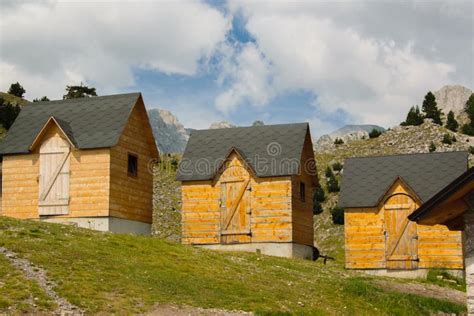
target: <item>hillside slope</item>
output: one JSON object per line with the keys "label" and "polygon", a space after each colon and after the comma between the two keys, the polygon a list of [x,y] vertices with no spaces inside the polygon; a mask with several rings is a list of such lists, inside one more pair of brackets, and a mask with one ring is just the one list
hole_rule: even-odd
{"label": "hillside slope", "polygon": [[[353,272],[342,270],[336,266],[326,265],[316,262],[268,257],[255,254],[220,253],[167,242],[156,238],[95,232],[70,226],[30,221],[22,221],[0,217],[0,246],[14,252],[15,256],[26,260],[39,269],[46,271],[47,278],[55,284],[55,292],[87,313],[116,313],[125,314],[151,311],[159,304],[185,305],[197,307],[252,311],[263,314],[287,312],[306,315],[319,314],[351,315],[355,314],[380,315],[394,314],[417,315],[439,313],[461,313],[464,307],[455,303],[433,298],[392,291],[378,285],[380,280],[372,277],[361,277]],[[17,305],[27,302],[32,296],[27,296],[14,300],[2,300],[0,306],[0,313],[17,309]],[[5,278],[6,261],[0,259],[0,291],[9,295],[12,290],[4,287],[9,277]],[[43,300],[42,309],[53,310],[49,302]],[[399,286],[407,283],[386,280],[390,283]]]}

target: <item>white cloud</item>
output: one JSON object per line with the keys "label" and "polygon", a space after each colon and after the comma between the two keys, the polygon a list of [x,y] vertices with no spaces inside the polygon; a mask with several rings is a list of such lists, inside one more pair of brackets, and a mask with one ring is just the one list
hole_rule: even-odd
{"label": "white cloud", "polygon": [[248,43],[226,53],[230,54],[222,59],[221,70],[219,81],[222,83],[226,81],[232,81],[231,86],[223,92],[217,96],[215,103],[217,108],[223,112],[228,113],[244,102],[247,102],[254,106],[261,106],[267,104],[272,94],[269,82],[270,70],[270,66],[261,53],[254,44]]}
{"label": "white cloud", "polygon": [[145,68],[171,74],[194,75],[199,71],[200,61],[208,59],[214,52],[216,45],[225,40],[225,36],[230,27],[230,19],[215,9],[198,1],[173,2],[72,2],[51,1],[47,2],[6,2],[1,9],[0,30],[1,41],[0,54],[0,88],[4,91],[12,81],[20,81],[25,87],[29,98],[45,95],[56,98],[61,97],[65,85],[82,81],[92,82],[100,91],[116,91],[134,84],[133,68]]}
{"label": "white cloud", "polygon": [[[465,44],[473,41],[471,32],[470,37],[456,33],[461,24],[472,29],[472,17],[460,10],[444,10],[445,4],[437,2],[430,3],[414,2],[398,4],[384,2],[380,5],[370,1],[337,3],[317,2],[279,3],[266,4],[262,2],[230,2],[231,12],[241,10],[247,19],[246,28],[256,40],[255,48],[267,59],[271,70],[268,74],[272,79],[270,87],[260,90],[261,93],[269,92],[266,96],[260,95],[260,100],[268,100],[273,96],[299,90],[309,91],[317,95],[316,105],[329,114],[337,109],[343,109],[361,123],[373,123],[388,126],[401,122],[408,108],[416,102],[420,102],[426,91],[451,83],[472,84],[473,74],[465,70],[472,68],[472,48]],[[244,87],[258,87],[263,78],[258,78],[257,84],[249,82],[248,78],[236,77],[234,85],[240,87],[239,94],[240,99],[254,95],[255,91]],[[447,40],[452,47],[464,45],[465,51],[458,57],[459,51],[444,47]],[[441,39],[434,40],[433,35],[439,31]],[[439,26],[439,21],[451,23]],[[459,1],[459,6],[470,6]],[[469,28],[463,31],[469,34]]]}

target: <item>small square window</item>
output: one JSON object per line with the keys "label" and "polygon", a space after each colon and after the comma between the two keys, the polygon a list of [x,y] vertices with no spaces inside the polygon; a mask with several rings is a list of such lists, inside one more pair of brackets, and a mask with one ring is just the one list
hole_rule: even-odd
{"label": "small square window", "polygon": [[137,177],[138,173],[138,158],[137,156],[132,154],[128,154],[128,175],[132,177]]}
{"label": "small square window", "polygon": [[300,198],[302,202],[305,202],[305,184],[304,182],[300,182]]}

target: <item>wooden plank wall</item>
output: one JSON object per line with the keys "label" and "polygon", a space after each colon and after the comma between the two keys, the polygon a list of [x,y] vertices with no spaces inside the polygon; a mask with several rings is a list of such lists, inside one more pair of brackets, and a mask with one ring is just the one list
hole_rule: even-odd
{"label": "wooden plank wall", "polygon": [[[139,99],[131,114],[128,122],[120,138],[118,145],[111,148],[110,177],[110,215],[116,217],[130,220],[134,220],[148,223],[152,223],[152,212],[153,176],[150,163],[153,158],[159,158],[153,153],[152,146],[156,146],[151,131],[143,102]],[[138,177],[132,177],[128,175],[128,153],[135,154],[138,158]]]}
{"label": "wooden plank wall", "polygon": [[[307,161],[314,158],[311,139],[309,132],[307,132],[300,164],[300,171],[298,175],[292,176],[292,211],[293,233],[293,241],[305,245],[313,246],[314,242],[313,211],[313,195],[317,182],[317,176],[310,174],[311,171]],[[300,184],[302,181],[305,185],[305,202],[301,201],[300,192]]]}
{"label": "wooden plank wall", "polygon": [[38,201],[39,187],[37,182],[39,173],[39,155],[36,153],[26,155],[4,156],[2,169],[3,171],[3,186],[2,211],[1,215],[6,216],[14,217],[22,219],[31,218],[38,218]]}
{"label": "wooden plank wall", "polygon": [[[59,217],[74,217],[109,216],[109,190],[110,158],[109,149],[85,150],[73,149],[71,153],[70,168],[70,203],[69,214]],[[3,169],[3,188],[2,215],[20,218],[39,218],[38,207],[39,185],[38,181],[39,171],[39,156],[37,148],[32,154],[4,156]],[[54,125],[44,136],[43,141],[62,134]]]}
{"label": "wooden plank wall", "polygon": [[[292,242],[291,190],[291,177],[257,178],[252,175],[250,183],[252,189],[250,202],[251,206],[251,229],[252,233],[251,242]],[[220,243],[220,213],[219,209],[220,189],[219,181],[214,183],[210,181],[188,181],[182,183],[182,242],[186,244],[215,244]],[[242,163],[234,153],[230,158],[229,166],[242,166]]]}
{"label": "wooden plank wall", "polygon": [[[345,210],[345,258],[346,268],[351,269],[377,269],[386,268],[385,253],[384,217],[383,210],[383,204],[379,207],[371,208],[349,208]],[[417,225],[418,237],[418,246],[419,268],[442,268],[463,269],[463,263],[461,235],[461,231],[450,231],[446,226],[442,225],[429,226],[423,225]],[[383,200],[395,193],[404,193],[412,195],[409,189],[405,187],[402,182],[397,181],[389,191]]]}

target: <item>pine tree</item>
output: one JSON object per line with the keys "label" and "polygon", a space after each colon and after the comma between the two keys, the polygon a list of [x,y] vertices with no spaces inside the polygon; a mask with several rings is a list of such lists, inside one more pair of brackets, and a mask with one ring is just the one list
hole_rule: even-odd
{"label": "pine tree", "polygon": [[470,123],[462,125],[461,132],[467,135],[474,136],[474,94],[471,94],[471,95],[467,101],[464,108],[465,113],[467,114],[470,120]]}
{"label": "pine tree", "polygon": [[459,126],[459,124],[455,118],[454,113],[453,111],[450,111],[447,116],[447,119],[446,128],[454,132],[455,132],[458,130]]}
{"label": "pine tree", "polygon": [[23,96],[26,91],[23,87],[19,82],[18,82],[11,84],[10,89],[9,87],[8,94],[9,94],[22,98],[23,98]]}
{"label": "pine tree", "polygon": [[95,88],[86,86],[82,83],[78,86],[66,86],[66,95],[63,96],[63,99],[70,99],[88,97],[97,96],[96,90]]}
{"label": "pine tree", "polygon": [[321,214],[323,211],[322,205],[321,205],[325,200],[326,198],[325,193],[321,186],[319,185],[316,189],[313,195],[313,214],[316,215]]}
{"label": "pine tree", "polygon": [[474,92],[469,98],[466,103],[464,109],[470,120],[471,124],[471,126],[474,126]]}
{"label": "pine tree", "polygon": [[411,107],[407,115],[407,117],[405,121],[400,124],[403,126],[417,126],[422,124],[423,122],[423,117],[420,110],[418,105],[416,106]]}
{"label": "pine tree", "polygon": [[436,99],[433,93],[431,91],[427,93],[423,102],[422,109],[425,118],[429,118],[432,119],[435,124],[442,125],[441,116],[442,112],[441,111],[437,106]]}

